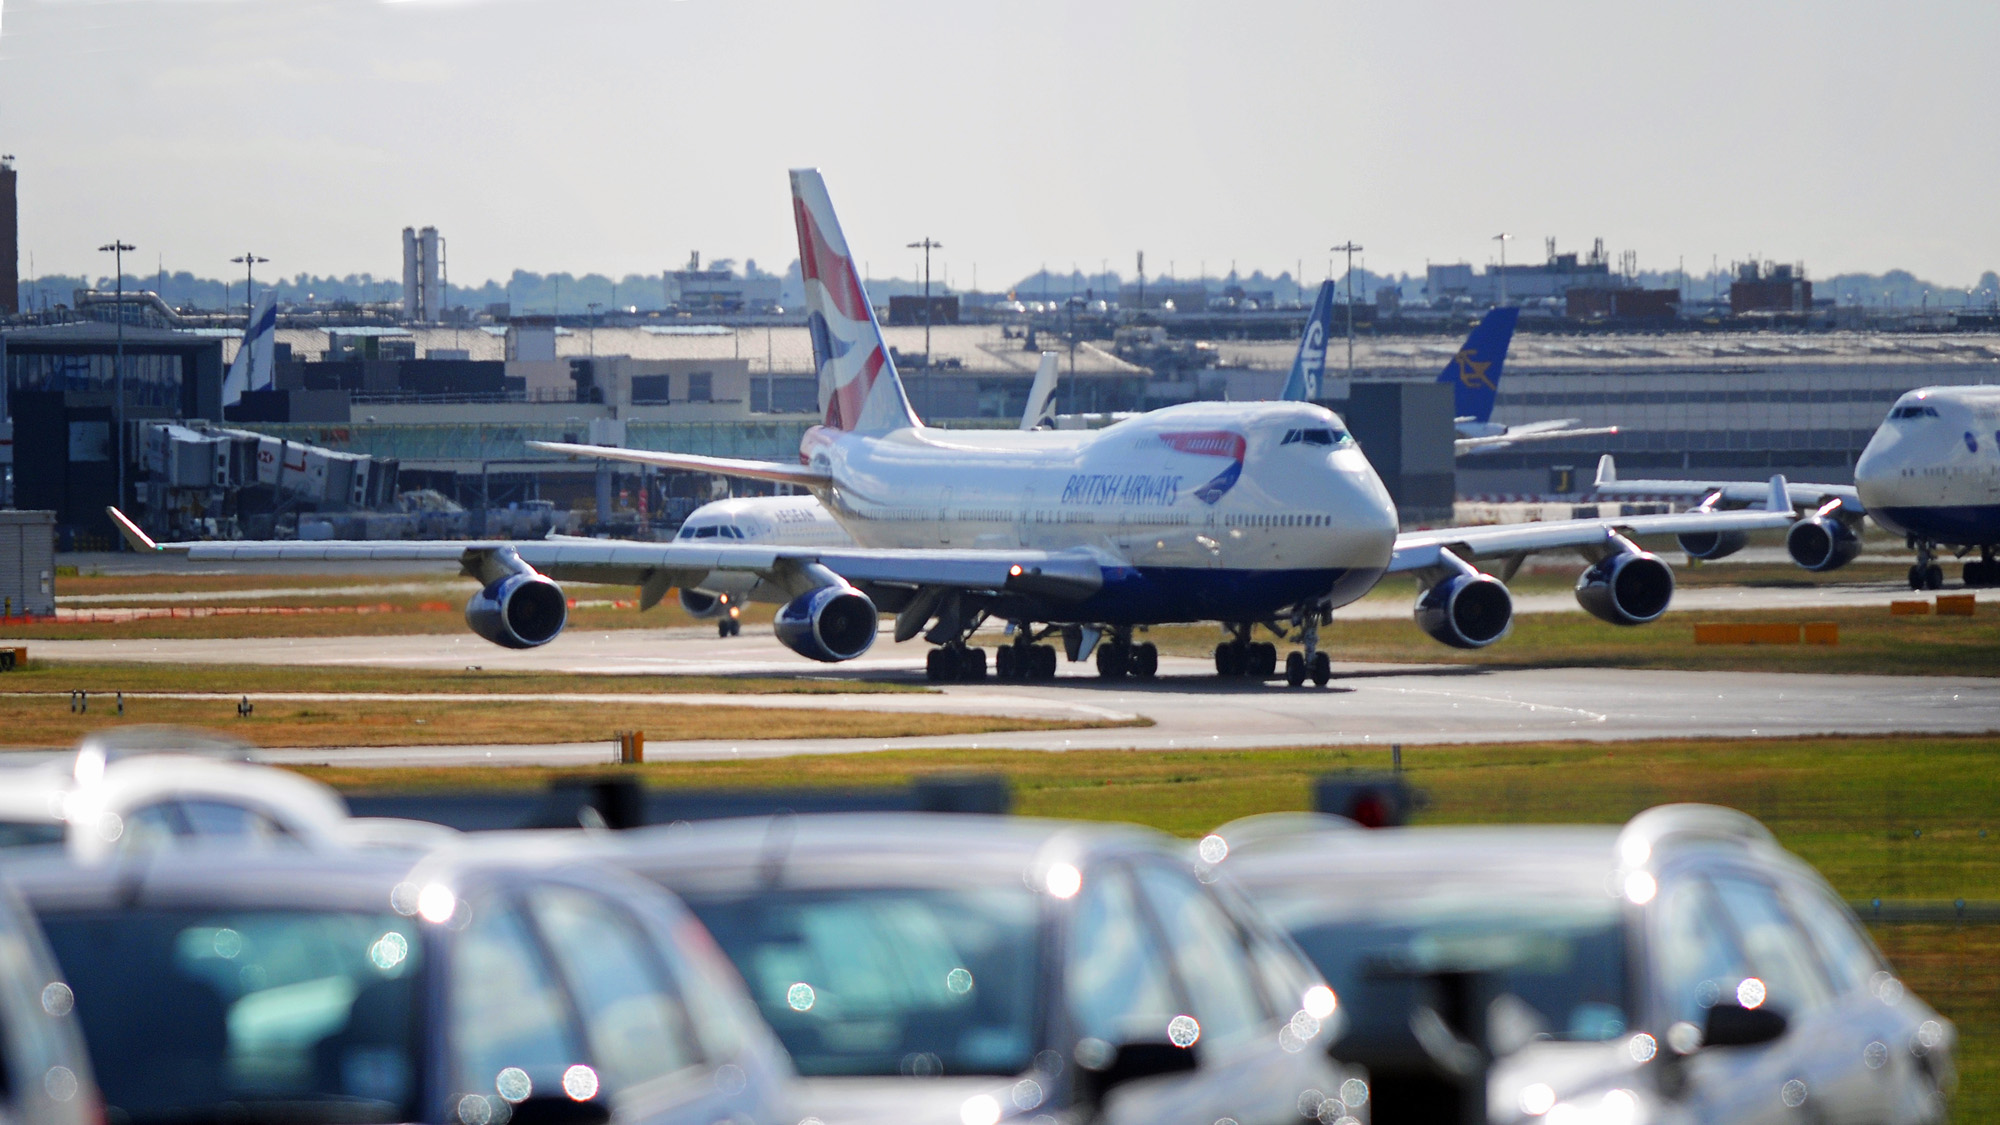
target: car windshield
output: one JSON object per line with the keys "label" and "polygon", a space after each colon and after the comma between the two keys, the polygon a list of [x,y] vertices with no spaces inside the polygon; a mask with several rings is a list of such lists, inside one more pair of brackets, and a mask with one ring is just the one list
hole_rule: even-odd
{"label": "car windshield", "polygon": [[1442,974],[1487,974],[1494,995],[1514,995],[1534,1014],[1534,1036],[1575,1041],[1609,1040],[1626,1032],[1630,1025],[1624,925],[1615,899],[1603,901],[1464,900],[1405,903],[1367,915],[1331,917],[1304,901],[1265,903],[1335,988],[1345,1010],[1362,1023],[1383,1022],[1382,1032],[1401,1037],[1410,1012],[1420,1002],[1424,980]]}
{"label": "car windshield", "polygon": [[40,920],[71,988],[110,1125],[206,1121],[367,1123],[416,1120],[418,1065],[416,1030],[420,947],[413,921],[393,914],[254,910],[143,910],[45,915]]}
{"label": "car windshield", "polygon": [[742,973],[761,1010],[805,1075],[915,1075],[1013,1074],[1028,1069],[1036,1049],[1039,975],[1037,899],[1023,887],[946,889],[889,887],[760,892],[747,898],[689,898],[689,903]]}
{"label": "car windshield", "polygon": [[36,847],[61,844],[65,839],[66,824],[61,822],[14,820],[0,820],[0,849],[20,847]]}

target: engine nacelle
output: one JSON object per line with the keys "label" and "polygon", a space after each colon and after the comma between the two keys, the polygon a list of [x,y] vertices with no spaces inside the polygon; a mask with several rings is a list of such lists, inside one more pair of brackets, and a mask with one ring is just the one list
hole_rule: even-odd
{"label": "engine nacelle", "polygon": [[567,623],[567,600],[560,587],[545,576],[534,573],[517,573],[505,576],[476,593],[466,604],[465,618],[472,631],[486,640],[504,647],[523,649],[541,646],[554,639]]}
{"label": "engine nacelle", "polygon": [[1483,648],[1501,639],[1511,627],[1512,607],[1511,596],[1505,584],[1488,574],[1455,574],[1431,586],[1419,599],[1415,608],[1415,619],[1420,628],[1436,640],[1454,647],[1469,649]]}
{"label": "engine nacelle", "polygon": [[683,610],[696,619],[711,619],[723,615],[727,610],[726,596],[710,594],[683,587],[679,592],[679,602]]}
{"label": "engine nacelle", "polygon": [[1786,537],[1786,550],[1795,563],[1808,571],[1823,572],[1838,569],[1857,557],[1862,547],[1861,539],[1852,526],[1841,520],[1816,514],[1791,525]]}
{"label": "engine nacelle", "polygon": [[1679,534],[1676,538],[1681,549],[1690,558],[1708,561],[1724,558],[1741,550],[1747,545],[1748,535],[1740,531],[1713,531],[1709,532],[1688,532]]}
{"label": "engine nacelle", "polygon": [[879,627],[878,613],[871,599],[852,586],[830,585],[813,589],[795,598],[779,610],[774,619],[774,632],[781,643],[798,654],[820,662],[839,662],[853,659],[865,653],[875,640]]}
{"label": "engine nacelle", "polygon": [[1575,595],[1580,605],[1594,616],[1609,623],[1628,626],[1648,623],[1662,615],[1670,605],[1675,586],[1671,567],[1649,552],[1622,551],[1607,556],[1592,565],[1578,578]]}

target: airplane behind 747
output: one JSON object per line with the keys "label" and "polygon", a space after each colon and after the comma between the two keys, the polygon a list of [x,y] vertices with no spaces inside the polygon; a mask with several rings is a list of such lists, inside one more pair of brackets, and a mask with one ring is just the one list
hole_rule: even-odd
{"label": "airplane behind 747", "polygon": [[[1502,639],[1512,623],[1512,601],[1503,581],[1473,563],[1498,557],[1507,576],[1529,552],[1576,549],[1591,563],[1577,583],[1578,602],[1603,620],[1634,625],[1657,619],[1672,599],[1671,569],[1631,541],[1634,534],[1775,527],[1790,521],[1781,478],[1772,480],[1772,511],[1711,512],[1398,533],[1396,510],[1383,484],[1333,411],[1305,402],[1184,403],[1086,431],[953,431],[925,427],[910,406],[818,171],[792,172],[793,207],[824,421],[804,435],[797,464],[563,443],[529,443],[548,452],[791,484],[813,493],[858,545],[851,547],[785,546],[702,537],[657,544],[573,540],[463,543],[212,543],[168,545],[195,558],[429,558],[454,561],[484,585],[467,606],[468,624],[485,639],[526,648],[554,640],[567,619],[558,579],[639,585],[644,606],[675,588],[780,604],[773,629],[787,648],[818,661],[850,661],[873,646],[882,613],[894,614],[896,641],[922,636],[933,645],[926,670],[937,681],[985,675],[988,654],[968,642],[985,620],[1014,626],[995,663],[1001,676],[1044,679],[1055,674],[1057,635],[1071,661],[1094,660],[1100,676],[1153,676],[1158,649],[1137,637],[1150,625],[1215,620],[1228,632],[1213,654],[1219,675],[1274,675],[1278,647],[1255,639],[1257,629],[1300,646],[1283,661],[1288,683],[1328,682],[1331,662],[1318,637],[1331,614],[1395,572],[1418,577],[1417,624],[1442,643],[1475,649]],[[134,546],[157,547],[123,520]]]}

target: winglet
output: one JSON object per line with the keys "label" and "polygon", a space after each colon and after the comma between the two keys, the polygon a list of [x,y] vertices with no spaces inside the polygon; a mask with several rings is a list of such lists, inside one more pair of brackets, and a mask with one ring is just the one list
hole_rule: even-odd
{"label": "winglet", "polygon": [[144,553],[160,552],[161,548],[146,533],[115,506],[106,506],[107,514],[114,523],[133,551]]}
{"label": "winglet", "polygon": [[1770,489],[1765,506],[1768,511],[1784,511],[1789,512],[1793,510],[1789,494],[1789,487],[1786,479],[1781,473],[1772,477],[1769,484]]}
{"label": "winglet", "polygon": [[1613,454],[1602,454],[1598,464],[1595,483],[1598,488],[1618,482]]}

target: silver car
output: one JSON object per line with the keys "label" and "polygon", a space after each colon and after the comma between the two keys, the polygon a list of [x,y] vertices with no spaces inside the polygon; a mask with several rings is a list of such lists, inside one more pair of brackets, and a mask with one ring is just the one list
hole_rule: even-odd
{"label": "silver car", "polygon": [[1228,872],[1308,953],[1338,992],[1351,1022],[1331,1049],[1370,1068],[1378,1122],[1698,1122],[1719,1125],[1811,1121],[1882,1125],[1943,1121],[1954,1078],[1952,1025],[1904,989],[1844,904],[1811,868],[1781,848],[1753,817],[1709,805],[1669,805],[1644,812],[1622,827],[1441,827],[1364,830],[1334,818],[1252,821],[1217,829]]}
{"label": "silver car", "polygon": [[24,1125],[101,1125],[96,1092],[75,1016],[72,993],[60,975],[31,916],[10,887],[0,881],[0,1122]]}

